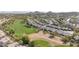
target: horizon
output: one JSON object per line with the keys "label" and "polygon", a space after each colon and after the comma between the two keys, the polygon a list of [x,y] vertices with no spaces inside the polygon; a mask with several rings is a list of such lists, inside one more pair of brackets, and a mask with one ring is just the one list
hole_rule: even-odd
{"label": "horizon", "polygon": [[79,13],[79,11],[68,11],[60,12],[48,11],[0,11],[0,13],[16,13],[14,12],[20,13],[18,12],[25,13],[36,12],[46,13],[50,12],[55,13],[72,13],[72,12],[76,13],[74,12]]}
{"label": "horizon", "polygon": [[29,11],[27,12],[32,11],[37,11],[46,12],[50,11],[55,12],[70,12],[74,11],[79,12],[79,10],[78,6],[79,6],[78,0],[0,0],[0,11]]}

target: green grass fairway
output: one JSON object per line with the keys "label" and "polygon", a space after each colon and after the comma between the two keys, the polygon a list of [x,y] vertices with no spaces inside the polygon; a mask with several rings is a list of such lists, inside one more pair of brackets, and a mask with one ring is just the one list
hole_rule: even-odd
{"label": "green grass fairway", "polygon": [[22,20],[15,20],[13,24],[11,23],[12,24],[8,24],[7,28],[10,32],[11,29],[15,31],[15,34],[13,34],[20,37],[24,35],[22,34],[30,34],[38,31],[36,30],[38,29],[31,27],[32,28],[25,27],[23,23],[22,24]]}
{"label": "green grass fairway", "polygon": [[40,40],[35,40],[30,43],[32,45],[30,46],[37,47],[50,47],[51,46],[47,41],[39,39]]}

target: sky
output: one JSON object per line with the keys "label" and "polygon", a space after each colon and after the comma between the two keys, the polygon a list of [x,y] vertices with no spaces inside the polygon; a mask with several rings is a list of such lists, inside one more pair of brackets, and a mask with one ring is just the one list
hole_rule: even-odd
{"label": "sky", "polygon": [[79,12],[79,1],[77,0],[0,0],[0,11],[41,11],[46,12],[50,11],[55,12],[70,12],[75,11]]}

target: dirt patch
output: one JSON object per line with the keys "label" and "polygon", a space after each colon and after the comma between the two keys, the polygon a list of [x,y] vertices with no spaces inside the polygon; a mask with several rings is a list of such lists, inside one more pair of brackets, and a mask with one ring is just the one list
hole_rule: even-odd
{"label": "dirt patch", "polygon": [[54,38],[49,38],[50,34],[44,34],[43,31],[38,31],[40,32],[36,33],[28,35],[28,36],[30,40],[31,41],[41,38],[47,41],[51,44],[56,45],[63,45],[63,42],[60,40],[63,38],[55,36]]}

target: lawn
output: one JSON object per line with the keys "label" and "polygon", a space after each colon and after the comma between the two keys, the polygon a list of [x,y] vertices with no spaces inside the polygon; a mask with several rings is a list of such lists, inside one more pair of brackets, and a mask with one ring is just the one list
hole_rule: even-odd
{"label": "lawn", "polygon": [[59,46],[54,46],[57,47],[72,47],[68,45],[57,45]]}
{"label": "lawn", "polygon": [[15,20],[13,24],[11,23],[7,25],[7,28],[9,31],[12,30],[16,33],[13,35],[19,36],[20,37],[24,35],[22,34],[29,34],[37,32],[37,29],[32,27],[29,28],[25,26],[22,22],[24,20]]}
{"label": "lawn", "polygon": [[32,47],[50,47],[52,45],[48,44],[50,43],[46,41],[41,39],[38,39],[31,42],[31,44]]}

